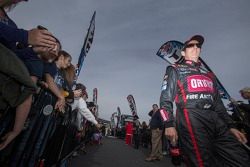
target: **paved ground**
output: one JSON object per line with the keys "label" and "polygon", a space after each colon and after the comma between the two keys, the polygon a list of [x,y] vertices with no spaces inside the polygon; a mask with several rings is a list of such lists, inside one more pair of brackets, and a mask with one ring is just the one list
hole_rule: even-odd
{"label": "paved ground", "polygon": [[164,159],[160,161],[151,162],[147,162],[144,160],[149,153],[150,149],[139,148],[139,150],[137,150],[129,146],[125,145],[124,141],[120,139],[110,138],[105,138],[103,141],[103,145],[95,146],[89,146],[86,148],[87,154],[78,156],[71,160],[70,167],[125,167],[174,167],[172,166],[170,158],[166,157],[162,158]]}

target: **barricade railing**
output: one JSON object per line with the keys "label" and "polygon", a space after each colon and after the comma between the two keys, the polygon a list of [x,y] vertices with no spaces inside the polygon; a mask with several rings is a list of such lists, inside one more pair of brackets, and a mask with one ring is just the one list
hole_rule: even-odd
{"label": "barricade railing", "polygon": [[[54,110],[54,105],[57,99],[50,92],[42,88],[39,94],[35,95],[35,99],[32,104],[31,110],[23,131],[17,138],[14,143],[8,151],[9,155],[6,155],[10,159],[6,159],[3,161],[9,165],[16,166],[37,166],[42,164],[40,163],[46,163],[46,156],[45,154],[49,152],[48,144],[53,142],[53,139],[59,139],[54,142],[59,142],[57,150],[59,150],[55,152],[55,158],[53,164],[57,164],[57,166],[62,163],[72,155],[74,151],[78,150],[81,146],[82,143],[78,144],[74,142],[75,134],[68,135],[68,133],[73,131],[70,129],[74,129],[74,120],[72,117],[77,115],[72,113],[70,105],[65,105],[67,106],[64,113],[59,112]],[[73,146],[67,150],[65,143],[67,138],[71,137],[72,139]],[[57,134],[62,136],[56,136],[55,132],[59,130],[59,128],[63,129],[63,132]],[[2,158],[0,152],[0,160]],[[5,126],[7,127],[7,123]]]}

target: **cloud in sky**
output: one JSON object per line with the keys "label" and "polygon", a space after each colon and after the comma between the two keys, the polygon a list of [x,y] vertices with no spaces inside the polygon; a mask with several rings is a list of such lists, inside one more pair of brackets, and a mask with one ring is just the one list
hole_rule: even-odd
{"label": "cloud in sky", "polygon": [[104,118],[109,119],[112,113],[116,111],[117,106],[120,106],[122,113],[130,114],[130,110],[126,98],[128,94],[133,94],[136,102],[139,116],[144,120],[148,120],[147,112],[151,109],[151,104],[159,102],[160,90],[162,80],[167,64],[155,55],[160,46],[168,40],[177,40],[184,41],[191,36],[195,34],[200,34],[204,35],[205,39],[204,47],[202,51],[202,58],[209,64],[232,97],[240,98],[238,91],[241,87],[250,86],[249,64],[250,60],[250,56],[248,52],[248,47],[250,40],[250,21],[249,23],[250,12],[249,8],[250,4],[250,0],[233,1],[235,0],[208,1],[210,0],[172,1],[160,0],[156,1],[150,0],[107,0],[103,1],[93,0],[76,0],[72,1],[64,0],[57,1],[45,0],[41,1],[31,0],[26,3],[21,3],[9,14],[11,18],[15,20],[19,27],[30,29],[40,24],[46,27],[59,38],[62,43],[64,49],[73,55],[73,63],[76,64],[91,17],[94,11],[96,11],[96,29],[93,44],[84,63],[80,76],[80,81],[84,83],[87,87],[91,96],[93,88],[97,87],[99,91],[98,101],[100,110],[100,116]]}

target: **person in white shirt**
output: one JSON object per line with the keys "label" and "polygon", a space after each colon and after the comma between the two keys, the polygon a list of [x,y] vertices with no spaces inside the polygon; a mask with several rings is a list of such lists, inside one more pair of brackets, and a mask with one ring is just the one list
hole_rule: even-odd
{"label": "person in white shirt", "polygon": [[95,117],[92,113],[87,107],[86,101],[88,97],[88,95],[86,91],[86,87],[83,85],[79,83],[76,86],[76,90],[81,89],[82,91],[82,95],[79,97],[74,98],[74,102],[71,104],[72,110],[78,109],[77,116],[77,128],[80,132],[81,131],[83,127],[82,125],[83,117],[87,120],[92,123],[99,128],[100,125],[98,123]]}

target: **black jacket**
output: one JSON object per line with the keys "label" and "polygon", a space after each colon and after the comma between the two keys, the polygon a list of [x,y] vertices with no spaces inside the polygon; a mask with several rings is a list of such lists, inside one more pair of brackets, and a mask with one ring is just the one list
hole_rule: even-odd
{"label": "black jacket", "polygon": [[212,112],[216,112],[221,119],[229,126],[233,126],[233,122],[226,110],[221,99],[217,88],[217,84],[215,76],[210,72],[204,69],[200,68],[200,64],[192,61],[185,61],[180,64],[176,64],[167,68],[163,83],[160,101],[160,107],[166,110],[167,116],[165,120],[166,124],[166,127],[171,127],[175,126],[173,114],[173,102],[175,101],[177,108],[177,112],[182,115],[183,113],[183,109],[188,109],[192,111],[206,110],[210,110]]}
{"label": "black jacket", "polygon": [[160,112],[160,110],[157,110],[155,113],[152,111],[149,112],[153,114],[151,115],[150,128],[152,129],[156,129],[158,128],[162,130],[163,128],[163,123],[162,118]]}

